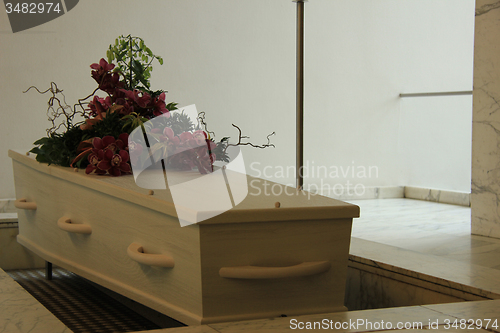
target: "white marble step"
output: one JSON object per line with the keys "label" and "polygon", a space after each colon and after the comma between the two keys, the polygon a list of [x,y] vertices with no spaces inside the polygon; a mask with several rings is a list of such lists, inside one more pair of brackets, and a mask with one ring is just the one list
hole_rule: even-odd
{"label": "white marble step", "polygon": [[57,333],[59,332],[70,333],[71,331],[33,297],[18,284],[6,273],[0,268],[0,332],[3,333]]}
{"label": "white marble step", "polygon": [[489,299],[500,299],[500,270],[473,264],[473,263],[460,261],[423,253],[353,237],[351,237],[350,261],[358,266],[372,267],[376,269],[377,273],[391,279],[401,281],[445,294],[454,294],[458,297],[466,300]]}

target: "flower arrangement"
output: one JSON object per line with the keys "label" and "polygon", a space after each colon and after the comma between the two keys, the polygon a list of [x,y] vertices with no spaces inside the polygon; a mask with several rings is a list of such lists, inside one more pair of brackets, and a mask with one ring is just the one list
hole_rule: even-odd
{"label": "flower arrangement", "polygon": [[[129,35],[118,37],[107,51],[107,60],[103,58],[97,63],[91,65],[91,77],[97,82],[97,88],[88,96],[80,100],[72,107],[66,104],[64,95],[54,82],[48,90],[42,91],[32,86],[26,92],[33,88],[42,94],[51,93],[48,104],[47,115],[53,126],[47,130],[47,136],[34,142],[35,147],[29,151],[35,153],[37,161],[47,163],[84,169],[87,174],[120,176],[131,172],[131,163],[139,161],[144,154],[150,154],[169,157],[167,161],[168,167],[180,170],[190,170],[197,169],[201,174],[213,172],[213,163],[218,160],[228,162],[226,150],[229,146],[248,145],[259,148],[274,147],[268,138],[275,133],[268,135],[266,145],[256,145],[241,140],[249,138],[242,135],[238,126],[232,125],[239,130],[239,138],[237,143],[231,144],[226,136],[216,143],[214,133],[208,131],[203,112],[198,115],[197,125],[183,112],[178,112],[177,103],[172,102],[167,104],[165,90],[152,91],[150,85],[150,80],[154,60],[163,65],[163,59],[152,52],[145,44],[143,39]],[[149,142],[151,148],[149,152],[143,151],[141,142],[129,141],[129,135],[138,127],[148,131],[153,142]],[[104,93],[105,97],[97,96],[98,92]],[[155,117],[161,121],[149,122]]]}

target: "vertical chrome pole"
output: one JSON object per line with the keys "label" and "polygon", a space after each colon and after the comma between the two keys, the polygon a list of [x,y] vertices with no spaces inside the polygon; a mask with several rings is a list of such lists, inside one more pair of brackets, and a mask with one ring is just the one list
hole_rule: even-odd
{"label": "vertical chrome pole", "polygon": [[303,130],[304,108],[304,3],[308,0],[292,0],[297,3],[297,35],[296,76],[296,181],[298,190],[303,188]]}

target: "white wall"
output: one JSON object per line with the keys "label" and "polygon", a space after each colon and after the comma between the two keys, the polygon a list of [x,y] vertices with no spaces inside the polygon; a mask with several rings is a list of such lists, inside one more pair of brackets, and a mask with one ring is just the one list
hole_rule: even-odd
{"label": "white wall", "polygon": [[[96,85],[90,77],[89,65],[103,57],[109,44],[120,34],[140,35],[155,53],[163,56],[166,64],[153,70],[152,88],[169,90],[168,99],[186,105],[195,103],[199,110],[206,111],[209,124],[219,137],[236,135],[230,123],[238,124],[254,143],[262,143],[269,132],[276,131],[275,150],[244,149],[249,172],[256,174],[266,166],[272,166],[271,172],[294,164],[295,96],[295,6],[290,0],[217,1],[187,0],[151,0],[146,3],[129,0],[84,0],[63,17],[23,32],[12,34],[4,11],[0,11],[0,95],[2,120],[0,124],[0,198],[14,197],[11,163],[7,156],[7,149],[29,150],[32,142],[43,136],[48,125],[45,114],[47,97],[35,93],[21,94],[31,84],[44,89],[53,80],[65,91],[68,101],[73,102],[91,92]],[[306,128],[305,158],[315,165],[338,168],[375,166],[379,172],[368,179],[346,174],[346,179],[331,179],[324,182],[344,182],[348,180],[370,186],[419,185],[425,178],[427,187],[460,190],[470,188],[470,177],[464,168],[470,168],[470,148],[454,152],[453,160],[460,166],[458,171],[436,167],[429,171],[428,161],[401,152],[411,152],[411,146],[403,147],[428,131],[424,128],[415,132],[415,139],[407,135],[412,125],[398,96],[400,92],[471,90],[474,0],[311,0],[306,5]],[[443,111],[446,119],[463,123],[458,117],[470,117],[465,105],[464,112]],[[285,183],[293,181],[293,174],[276,180]],[[305,184],[320,181],[311,176]],[[449,135],[462,136],[461,132],[453,130]],[[424,158],[435,159],[437,154],[430,154]],[[446,160],[436,159],[435,163],[446,164]],[[430,125],[422,120],[422,126]]]}
{"label": "white wall", "polygon": [[404,172],[404,184],[418,187],[444,189],[453,191],[470,192],[471,184],[472,114],[472,96],[448,96],[444,97],[404,98],[401,102],[398,154],[402,157]]}
{"label": "white wall", "polygon": [[[470,192],[470,162],[471,102],[463,97],[404,99],[398,98],[399,93],[409,93],[472,90],[474,1],[396,1],[337,1],[311,2],[307,4],[309,23],[308,34],[317,38],[310,37],[307,51],[309,82],[307,93],[308,129],[307,157],[331,165],[350,166],[353,160],[357,167],[377,166],[379,170],[378,178],[351,180],[371,186],[410,185]],[[422,139],[435,130],[438,118],[448,120],[437,124],[443,132],[438,134],[464,146],[449,151],[448,144],[437,140],[429,144]],[[418,123],[408,117],[411,112],[420,113]],[[426,155],[416,151],[423,142],[428,150]],[[440,114],[425,122],[429,110]],[[447,159],[441,154],[445,151],[455,163],[451,167]],[[421,109],[410,108],[418,102]],[[463,132],[455,131],[457,122]],[[456,113],[459,104],[462,110]]]}

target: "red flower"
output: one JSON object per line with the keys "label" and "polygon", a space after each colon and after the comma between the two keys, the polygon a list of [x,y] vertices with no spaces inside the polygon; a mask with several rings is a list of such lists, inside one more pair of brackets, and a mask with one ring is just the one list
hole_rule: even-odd
{"label": "red flower", "polygon": [[154,108],[153,112],[154,116],[159,116],[163,114],[168,113],[169,111],[166,107],[165,98],[165,94],[163,91],[156,99],[154,102]]}
{"label": "red flower", "polygon": [[184,171],[188,171],[193,169],[196,166],[194,162],[192,157],[193,157],[190,151],[182,151],[184,152],[177,153],[173,155],[168,157],[168,161],[169,165],[178,170]]}
{"label": "red flower", "polygon": [[108,150],[104,152],[104,157],[97,165],[98,169],[107,171],[110,174],[114,176],[119,176],[123,173],[128,173],[132,170],[129,164],[128,165],[129,156],[128,152],[124,150],[120,150],[118,154],[114,154],[112,150]]}
{"label": "red flower", "polygon": [[84,130],[91,129],[95,123],[99,122],[104,118],[106,114],[106,110],[111,106],[111,100],[108,96],[105,100],[97,96],[94,96],[94,99],[88,105],[91,110],[90,115],[95,118],[89,118],[85,120],[85,124],[80,125],[80,129]]}
{"label": "red flower", "polygon": [[184,149],[189,148],[193,148],[197,147],[196,141],[192,133],[188,132],[184,132],[180,134],[179,137],[181,144],[184,148]]}
{"label": "red flower", "polygon": [[136,101],[137,104],[142,108],[147,108],[151,102],[151,97],[148,93],[144,92],[141,95],[137,94]]}
{"label": "red flower", "polygon": [[163,131],[163,135],[170,141],[173,141],[175,136],[173,130],[169,127],[165,127]]}
{"label": "red flower", "polygon": [[123,83],[119,81],[119,73],[109,73],[116,66],[113,64],[109,64],[103,57],[99,63],[99,64],[95,63],[90,66],[92,70],[91,75],[99,85],[100,89],[109,93],[113,94],[117,88],[123,87]]}
{"label": "red flower", "polygon": [[101,139],[101,138],[96,137],[93,141],[93,145],[95,149],[99,150],[103,150],[105,151],[110,150],[114,153],[118,150],[126,149],[126,148],[128,144],[128,136],[130,136],[126,133],[121,133],[117,140],[112,136],[106,136]]}
{"label": "red flower", "polygon": [[89,164],[86,169],[86,174],[91,174],[94,170],[96,174],[98,174],[102,175],[106,173],[106,170],[102,170],[97,167],[98,163],[104,158],[104,152],[101,150],[97,150],[99,151],[92,152],[88,157]]}
{"label": "red flower", "polygon": [[114,64],[110,64],[103,58],[102,57],[99,63],[100,64],[94,63],[90,66],[94,70],[106,72],[111,70],[114,69],[115,65]]}
{"label": "red flower", "polygon": [[147,108],[149,105],[151,101],[151,97],[148,93],[144,92],[140,92],[139,90],[135,90],[131,91],[129,90],[121,89],[120,91],[124,93],[129,100],[135,102],[139,107],[143,108]]}
{"label": "red flower", "polygon": [[212,150],[215,149],[216,145],[214,142],[205,138],[206,146],[201,146],[196,149],[197,160],[196,158],[197,167],[200,173],[204,174],[208,173],[213,172],[213,164],[215,161],[216,157]]}
{"label": "red flower", "polygon": [[90,111],[90,116],[97,117],[102,117],[102,116],[111,105],[112,103],[110,98],[108,97],[105,99],[103,99],[95,95],[92,101],[88,103],[88,107],[90,108],[91,112]]}
{"label": "red flower", "polygon": [[116,88],[121,88],[123,85],[123,83],[119,81],[120,75],[117,73],[108,74],[110,73],[106,74],[102,77],[101,81],[98,81],[100,89],[111,94],[113,94],[116,90]]}
{"label": "red flower", "polygon": [[101,139],[97,137],[92,140],[92,146],[91,153],[88,158],[89,164],[86,169],[86,173],[88,174],[93,172],[100,175],[108,173],[114,176],[119,176],[123,173],[128,173],[132,170],[129,164],[128,141],[128,133],[121,133],[117,140],[111,136],[106,136]]}

